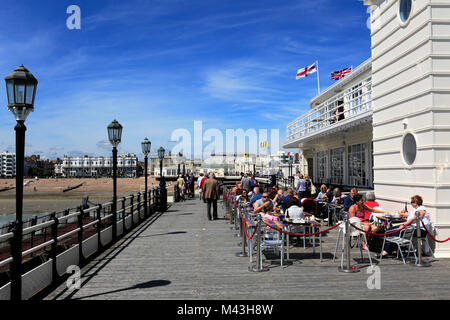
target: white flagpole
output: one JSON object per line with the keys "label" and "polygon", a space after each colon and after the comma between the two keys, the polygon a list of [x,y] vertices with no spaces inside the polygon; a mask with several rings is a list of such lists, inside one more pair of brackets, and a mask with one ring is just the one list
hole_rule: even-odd
{"label": "white flagpole", "polygon": [[319,73],[318,60],[316,60],[317,77],[318,85],[318,94],[320,94],[320,82]]}

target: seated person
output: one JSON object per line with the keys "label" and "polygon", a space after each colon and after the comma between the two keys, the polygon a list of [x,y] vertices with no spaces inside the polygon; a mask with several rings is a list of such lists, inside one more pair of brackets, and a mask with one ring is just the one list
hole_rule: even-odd
{"label": "seated person", "polygon": [[273,210],[274,206],[273,201],[268,197],[268,193],[266,192],[262,194],[261,199],[258,199],[254,204],[254,211],[255,213],[270,212]]}
{"label": "seated person", "polygon": [[326,198],[327,188],[325,184],[322,184],[320,188],[320,192],[318,194],[316,198],[316,200],[321,201],[326,200]]}
{"label": "seated person", "polygon": [[345,211],[349,211],[350,207],[355,204],[354,197],[354,196],[358,194],[358,189],[356,188],[352,188],[350,191],[350,195],[347,195],[344,200],[344,209]]}
{"label": "seated person", "polygon": [[335,188],[333,191],[333,198],[331,202],[329,203],[336,205],[343,205],[345,196],[343,195],[340,189],[341,188]]}
{"label": "seated person", "polygon": [[233,187],[232,192],[232,194],[236,194],[236,190],[238,189],[239,185],[239,183],[235,183],[237,184]]}
{"label": "seated person", "polygon": [[337,121],[339,121],[345,119],[344,112],[344,107],[342,106],[338,106],[335,110],[333,114],[335,115],[332,117],[330,122],[333,123]]}
{"label": "seated person", "polygon": [[368,192],[366,196],[366,200],[364,204],[372,208],[379,207],[380,207],[379,203],[374,200],[376,200],[374,191],[373,193],[372,191]]}
{"label": "seated person", "polygon": [[279,205],[281,205],[284,212],[285,211],[286,211],[290,204],[290,203],[294,197],[294,191],[292,188],[288,188],[285,196],[282,191],[283,190],[279,190],[277,195],[276,196],[273,201]]}
{"label": "seated person", "polygon": [[324,198],[328,203],[332,203],[331,202],[334,196],[333,191],[333,187],[331,186],[330,185],[327,189],[326,194],[326,198]]}
{"label": "seated person", "polygon": [[248,195],[247,190],[243,189],[241,194],[236,197],[236,202],[239,204],[244,204],[249,202],[250,200]]}
{"label": "seated person", "polygon": [[[432,233],[432,224],[430,218],[430,214],[426,207],[423,204],[423,198],[419,195],[414,195],[411,199],[411,204],[414,209],[409,213],[402,210],[400,213],[401,216],[407,218],[407,221],[400,226],[390,227],[387,231],[391,231],[400,227],[405,227],[409,225],[415,225],[416,216],[416,212],[420,213],[420,217],[428,230]],[[395,243],[386,242],[381,255],[385,256],[392,253],[396,247]],[[421,237],[426,237],[426,232],[422,224],[420,225],[421,232]],[[399,236],[400,231],[391,235],[392,236]],[[414,232],[414,236],[417,237],[417,232],[415,228]],[[381,257],[378,254],[377,257]]]}
{"label": "seated person", "polygon": [[253,192],[251,199],[251,201],[249,203],[249,207],[253,207],[254,203],[258,200],[261,199],[261,195],[259,187],[254,187]]}
{"label": "seated person", "polygon": [[295,221],[296,220],[301,220],[304,218],[304,214],[303,209],[300,205],[300,201],[297,199],[293,198],[290,203],[289,207],[288,208],[285,212],[285,217],[290,219],[291,220]]}
{"label": "seated person", "polygon": [[275,186],[271,188],[268,195],[270,199],[272,199],[273,200],[276,196],[278,192],[278,188]]}
{"label": "seated person", "polygon": [[[378,228],[374,225],[370,224],[368,218],[367,211],[370,217],[370,212],[385,213],[388,212],[378,209],[374,209],[369,207],[364,204],[364,199],[362,195],[358,194],[354,196],[355,204],[350,207],[349,212],[349,216],[350,218],[354,217],[358,217],[362,222],[364,231],[368,232],[372,232],[374,233],[378,231]],[[368,251],[367,245],[362,241],[363,249]]]}

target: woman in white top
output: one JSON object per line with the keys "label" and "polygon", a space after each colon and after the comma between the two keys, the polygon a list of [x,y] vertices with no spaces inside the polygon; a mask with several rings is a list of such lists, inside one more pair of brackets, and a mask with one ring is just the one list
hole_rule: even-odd
{"label": "woman in white top", "polygon": [[[414,209],[410,212],[404,212],[403,209],[400,213],[401,216],[406,217],[407,217],[407,221],[402,225],[408,225],[410,224],[415,225],[416,216],[416,212],[420,212],[420,217],[427,228],[427,229],[431,231],[429,227],[431,223],[430,217],[430,213],[429,212],[425,206],[423,206],[423,200],[421,196],[417,195],[414,195],[416,196],[411,197],[411,204]],[[420,226],[421,229],[424,229],[422,223]]]}
{"label": "woman in white top", "polygon": [[[400,226],[415,225],[416,216],[416,212],[420,212],[420,217],[428,230],[431,232],[430,224],[431,226],[430,214],[425,206],[423,206],[423,200],[421,196],[417,195],[411,197],[411,204],[414,209],[409,213],[402,210],[400,213],[401,216],[407,218],[407,221]],[[396,246],[392,242],[387,242],[384,247],[381,255],[385,256],[392,253]],[[426,237],[427,235],[422,224],[420,225],[421,231],[421,237]],[[398,226],[390,227],[389,231],[393,229],[398,228]],[[392,236],[398,236],[399,232],[392,234]],[[414,236],[416,236],[416,230],[414,230]]]}

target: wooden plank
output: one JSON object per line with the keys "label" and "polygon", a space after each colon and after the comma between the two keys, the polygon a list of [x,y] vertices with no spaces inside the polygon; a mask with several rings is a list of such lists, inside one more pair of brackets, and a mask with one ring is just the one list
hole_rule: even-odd
{"label": "wooden plank", "polygon": [[[197,199],[175,204],[165,213],[155,220],[150,219],[110,249],[88,264],[82,271],[82,286],[80,290],[69,293],[64,283],[45,299],[119,299],[123,300],[164,299],[178,300],[205,299],[268,299],[272,300],[297,299],[412,299],[422,297],[425,291],[428,299],[450,299],[450,260],[433,260],[431,268],[416,268],[393,259],[384,259],[380,265],[381,289],[368,289],[367,282],[371,274],[367,273],[368,262],[366,252],[363,257],[367,260],[359,273],[347,274],[338,271],[339,260],[332,261],[338,230],[334,229],[322,237],[324,257],[324,261],[320,263],[318,246],[313,257],[311,244],[304,249],[302,240],[299,246],[290,245],[290,256],[295,259],[292,264],[284,268],[280,267],[277,256],[267,252],[263,264],[270,267],[270,271],[261,273],[252,273],[248,271],[249,257],[236,257],[235,253],[242,249],[236,245],[241,239],[233,236],[239,232],[231,230],[229,221],[221,219],[208,222],[206,215],[206,204]],[[352,248],[352,260],[360,258],[359,248]],[[219,202],[219,217],[223,217],[225,213]]]}

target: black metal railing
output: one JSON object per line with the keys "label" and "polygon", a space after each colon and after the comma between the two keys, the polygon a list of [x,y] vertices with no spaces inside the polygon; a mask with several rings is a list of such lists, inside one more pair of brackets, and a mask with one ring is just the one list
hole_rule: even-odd
{"label": "black metal railing", "polygon": [[[112,226],[113,208],[113,201],[86,208],[82,206],[31,218],[23,223],[23,234],[20,243],[22,253],[21,268],[22,275],[52,259],[52,266],[51,285],[59,281],[62,276],[57,273],[57,255],[65,252],[74,246],[78,244],[78,265],[82,265],[88,258],[83,253],[83,245],[85,240],[95,235],[97,236],[97,249],[88,256],[100,252],[115,242],[111,240],[106,243],[102,242],[102,231]],[[148,191],[146,198],[142,192],[117,199],[117,225],[122,225],[122,230],[117,230],[117,236],[123,236],[151,216],[156,212],[165,212],[167,208],[167,199],[161,199],[162,195],[167,197],[167,192],[162,192],[157,188]],[[12,255],[12,247],[14,235],[15,222],[7,224],[6,229],[0,229],[0,252],[0,289],[9,283],[13,286],[13,276],[10,266],[14,261]]]}

